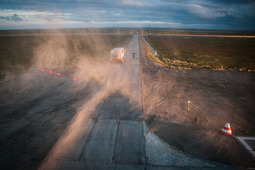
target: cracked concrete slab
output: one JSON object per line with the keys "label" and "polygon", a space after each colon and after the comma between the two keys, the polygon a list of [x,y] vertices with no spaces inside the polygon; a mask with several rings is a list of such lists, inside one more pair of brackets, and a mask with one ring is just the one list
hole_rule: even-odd
{"label": "cracked concrete slab", "polygon": [[71,170],[69,169],[76,170],[87,169],[100,170],[104,169],[111,170],[115,170],[115,165],[113,164],[105,164],[99,163],[83,162],[71,161],[55,160],[53,161],[48,161],[45,165],[43,169],[50,170],[58,169],[65,170]]}
{"label": "cracked concrete slab", "polygon": [[141,123],[137,121],[126,120],[122,120],[120,123],[115,150],[114,159],[113,163],[132,164],[139,165],[143,164],[144,155],[143,150],[143,128]]}
{"label": "cracked concrete slab", "polygon": [[121,115],[123,108],[124,101],[123,97],[116,96],[112,96],[108,98],[103,106],[102,110],[99,117],[102,118],[113,118],[118,119]]}
{"label": "cracked concrete slab", "polygon": [[[76,127],[76,128],[80,128],[80,132],[81,134],[77,139],[72,141],[73,142],[69,142],[69,140],[60,140],[58,144],[54,149],[54,151],[51,156],[53,159],[64,160],[78,160],[81,154],[82,150],[83,147],[93,126],[95,122],[95,120],[91,119],[85,119],[81,125],[80,123],[80,127]],[[69,128],[64,134],[61,138],[66,139],[67,139],[72,136],[72,128]]]}
{"label": "cracked concrete slab", "polygon": [[116,166],[116,170],[144,170],[145,169],[144,166],[130,165],[120,164],[122,165],[119,164],[117,165]]}
{"label": "cracked concrete slab", "polygon": [[114,149],[116,137],[117,135],[119,121],[111,119],[107,119],[101,120],[101,119],[96,122],[95,126],[92,131],[89,139],[86,144],[84,152],[82,156],[81,160],[88,161],[92,161],[106,163],[110,163],[111,159]]}

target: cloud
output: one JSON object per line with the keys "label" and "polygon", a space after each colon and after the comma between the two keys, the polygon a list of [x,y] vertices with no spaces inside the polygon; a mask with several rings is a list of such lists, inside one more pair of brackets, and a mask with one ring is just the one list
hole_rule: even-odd
{"label": "cloud", "polygon": [[187,4],[187,11],[192,14],[198,17],[198,18],[209,19],[216,19],[224,17],[233,17],[238,19],[239,18],[245,18],[254,17],[255,15],[255,2],[243,3],[245,2],[237,1],[237,0],[230,3],[231,2],[224,1],[220,3],[218,1],[218,3],[207,1],[198,1],[195,3],[191,4]]}
{"label": "cloud", "polygon": [[5,20],[18,22],[22,21],[22,17],[21,19],[17,14],[14,14],[10,16],[0,16],[0,19],[4,19]]}
{"label": "cloud", "polygon": [[122,4],[125,5],[132,6],[141,7],[151,5],[148,1],[140,0],[141,1],[137,0],[122,0]]}
{"label": "cloud", "polygon": [[[254,0],[235,0],[231,1],[225,0],[158,0],[122,0],[118,1],[110,0],[61,0],[43,1],[35,0],[31,1],[27,0],[20,1],[6,0],[1,3],[0,12],[0,29],[7,28],[10,26],[19,28],[24,27],[28,27],[29,23],[40,28],[48,28],[48,22],[55,23],[56,20],[59,26],[60,25],[71,27],[114,27],[117,23],[121,27],[141,27],[150,25],[153,27],[186,27],[210,29],[214,28],[218,29],[221,24],[227,29],[250,29],[254,30],[255,4]],[[13,22],[16,21],[22,21],[23,22]]]}
{"label": "cloud", "polygon": [[190,13],[195,15],[200,18],[209,19],[216,19],[218,18],[227,16],[227,13],[226,8],[210,8],[204,7],[200,5],[195,4],[192,4],[188,5],[188,10]]}
{"label": "cloud", "polygon": [[234,17],[239,18],[254,17],[255,15],[255,3],[250,3],[252,4],[245,4],[232,6],[228,9],[228,13],[229,15]]}

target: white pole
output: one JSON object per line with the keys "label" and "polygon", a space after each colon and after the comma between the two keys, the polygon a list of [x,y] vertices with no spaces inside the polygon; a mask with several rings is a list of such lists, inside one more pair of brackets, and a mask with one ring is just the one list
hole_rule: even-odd
{"label": "white pole", "polygon": [[188,112],[190,109],[190,101],[188,101]]}

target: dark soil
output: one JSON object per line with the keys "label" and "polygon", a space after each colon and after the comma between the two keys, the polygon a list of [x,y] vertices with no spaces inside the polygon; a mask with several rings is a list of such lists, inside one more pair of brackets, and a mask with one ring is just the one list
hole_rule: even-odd
{"label": "dark soil", "polygon": [[[209,160],[228,164],[236,166],[247,167],[255,167],[255,162],[249,154],[242,147],[236,140],[234,136],[255,136],[255,110],[254,106],[255,100],[255,74],[242,72],[220,71],[192,70],[186,70],[168,69],[148,59],[145,55],[145,46],[140,38],[140,50],[142,70],[142,81],[144,105],[144,113],[146,122],[152,132],[156,133],[159,137],[172,146],[191,155]],[[233,136],[227,136],[220,134],[220,131],[226,123],[230,123],[232,130]],[[190,105],[188,107],[188,101],[190,101]]]}
{"label": "dark soil", "polygon": [[59,138],[77,112],[77,110],[87,99],[91,97],[91,93],[94,89],[89,84],[84,88],[80,90],[75,89],[72,83],[70,75],[63,75],[61,79],[54,79],[49,76],[44,76],[38,71],[30,72],[24,75],[9,81],[0,82],[0,144],[1,142],[0,149],[1,153],[0,158],[0,169],[36,169],[47,155]]}

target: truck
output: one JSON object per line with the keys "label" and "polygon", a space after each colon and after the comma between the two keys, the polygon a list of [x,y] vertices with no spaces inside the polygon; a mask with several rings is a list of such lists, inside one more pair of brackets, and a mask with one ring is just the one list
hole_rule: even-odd
{"label": "truck", "polygon": [[124,63],[125,55],[125,49],[121,47],[117,48],[115,48],[111,50],[110,55],[110,61],[113,63],[119,62]]}

